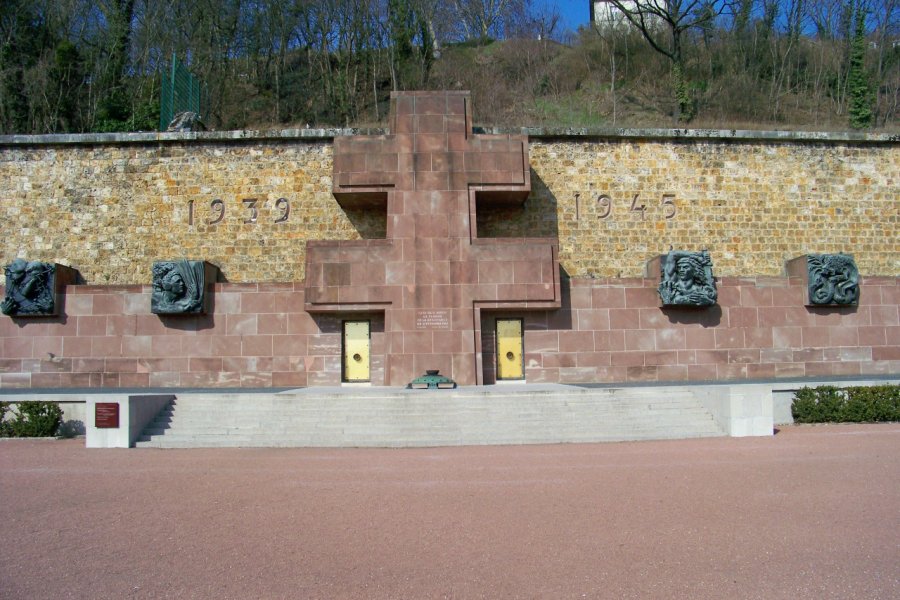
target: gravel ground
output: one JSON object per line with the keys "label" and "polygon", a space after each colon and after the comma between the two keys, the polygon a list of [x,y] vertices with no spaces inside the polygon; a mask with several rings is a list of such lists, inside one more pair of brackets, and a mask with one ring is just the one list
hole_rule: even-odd
{"label": "gravel ground", "polygon": [[85,450],[83,440],[0,441],[0,598],[730,598],[900,598],[900,424],[858,426],[785,427],[775,437],[577,445],[411,449],[347,449]]}

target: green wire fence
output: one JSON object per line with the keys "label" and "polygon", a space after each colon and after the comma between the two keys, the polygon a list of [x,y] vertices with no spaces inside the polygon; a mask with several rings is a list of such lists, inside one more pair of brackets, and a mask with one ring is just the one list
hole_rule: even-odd
{"label": "green wire fence", "polygon": [[176,114],[186,111],[194,112],[202,116],[202,106],[205,102],[203,87],[199,79],[189,72],[186,65],[178,60],[173,52],[170,69],[163,73],[162,80],[160,106],[160,131],[165,131]]}

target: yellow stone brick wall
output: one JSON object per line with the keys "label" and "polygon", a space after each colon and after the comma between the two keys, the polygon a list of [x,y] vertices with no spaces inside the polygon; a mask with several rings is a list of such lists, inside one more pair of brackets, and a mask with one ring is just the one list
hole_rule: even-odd
{"label": "yellow stone brick wall", "polygon": [[671,249],[696,250],[709,249],[717,276],[782,275],[785,261],[806,253],[852,252],[862,275],[898,275],[900,268],[900,148],[897,144],[859,144],[808,142],[662,141],[646,140],[546,141],[532,138],[530,146],[533,191],[523,210],[499,210],[479,215],[479,235],[558,235],[563,268],[572,276],[640,276],[648,259]]}
{"label": "yellow stone brick wall", "polygon": [[[863,275],[900,274],[900,153],[896,144],[853,144],[802,142],[667,141],[627,139],[546,140],[532,138],[530,148],[534,190],[523,209],[486,211],[479,214],[479,235],[559,235],[561,264],[571,276],[640,276],[647,260],[669,249],[710,249],[717,275],[780,274],[785,260],[809,252],[852,252]],[[282,282],[303,280],[305,240],[384,237],[384,215],[342,210],[331,195],[332,154],[330,141],[261,140],[98,144],[0,145],[0,212],[4,224],[0,255],[4,264],[19,256],[77,267],[88,283],[132,284],[149,282],[153,260],[180,258],[205,259],[219,266],[226,280],[234,282]],[[210,224],[220,213],[212,200],[221,200],[226,212],[220,223]],[[252,211],[245,199],[256,199],[257,219],[249,223]],[[630,211],[635,194],[647,210]],[[290,214],[282,222],[284,201],[290,202]]]}
{"label": "yellow stone brick wall", "polygon": [[[1,243],[4,262],[19,256],[71,265],[79,270],[88,283],[150,283],[152,261],[175,258],[204,259],[218,265],[229,282],[295,281],[303,278],[306,239],[350,239],[379,230],[384,236],[384,223],[362,214],[345,214],[331,196],[331,142],[298,143],[270,141],[260,143],[170,143],[162,145],[78,145],[7,147],[0,152],[0,195],[5,234]],[[218,224],[210,224],[221,212],[210,204],[221,199],[226,214]],[[244,199],[256,199],[257,222],[250,222],[252,211]],[[282,197],[290,202],[290,213],[284,222],[274,222],[284,215]],[[192,202],[193,226],[189,223]]]}

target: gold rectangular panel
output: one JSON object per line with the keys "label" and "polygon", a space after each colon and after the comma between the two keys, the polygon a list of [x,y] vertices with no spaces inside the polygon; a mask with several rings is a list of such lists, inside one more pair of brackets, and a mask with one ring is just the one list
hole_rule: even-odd
{"label": "gold rectangular panel", "polygon": [[496,324],[497,350],[497,380],[505,380],[524,379],[524,361],[523,324],[521,319],[497,319]]}
{"label": "gold rectangular panel", "polygon": [[347,382],[365,382],[370,381],[370,323],[366,321],[344,321],[343,326],[343,380]]}

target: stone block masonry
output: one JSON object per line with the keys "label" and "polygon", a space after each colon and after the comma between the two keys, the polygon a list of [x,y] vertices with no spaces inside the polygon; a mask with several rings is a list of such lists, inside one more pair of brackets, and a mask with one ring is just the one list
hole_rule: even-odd
{"label": "stone block masonry", "polygon": [[531,138],[533,190],[523,210],[497,210],[480,215],[479,234],[491,236],[558,234],[561,263],[572,277],[641,277],[644,262],[671,249],[710,250],[717,276],[782,275],[786,260],[811,252],[821,253],[854,252],[861,272],[871,275],[896,275],[900,270],[900,149],[897,144],[880,145],[824,142],[793,142],[715,139],[555,139]]}
{"label": "stone block masonry", "polygon": [[[149,313],[151,286],[70,286],[65,317],[26,321],[0,318],[0,387],[108,387],[292,387],[340,384],[341,322],[336,316],[311,315],[303,310],[303,287],[290,284],[215,284],[213,291],[211,312],[201,317],[162,316]],[[372,314],[372,382],[383,381],[383,317]]]}
{"label": "stone block masonry", "polygon": [[[641,277],[645,261],[670,249],[710,250],[717,276],[781,275],[788,259],[807,253],[853,252],[862,275],[896,276],[900,268],[900,142],[883,135],[829,136],[821,134],[674,135],[667,131],[577,135],[529,130],[532,190],[523,208],[483,207],[478,211],[478,237],[557,237],[562,267],[572,277]],[[386,216],[338,204],[332,195],[333,137],[347,132],[288,132],[267,135],[236,132],[193,134],[134,134],[115,136],[0,136],[0,214],[5,222],[0,257],[6,263],[19,256],[74,266],[90,284],[148,284],[153,260],[183,258],[208,261],[219,266],[225,279],[232,282],[296,282],[304,280],[305,240],[385,238]]]}
{"label": "stone block masonry", "polygon": [[[569,309],[525,316],[526,369],[528,381],[574,383],[593,381],[617,382],[730,381],[815,377],[856,377],[862,375],[890,375],[900,372],[900,278],[865,277],[866,299],[857,307],[804,307],[805,288],[800,278],[775,277],[725,278],[718,280],[719,304],[708,309],[660,308],[655,288],[657,279],[573,279],[562,302]],[[488,339],[482,347],[493,347]]]}
{"label": "stone block masonry", "polygon": [[[428,370],[438,370],[461,386],[482,382],[478,347],[479,311],[501,308],[518,311],[560,308],[560,281],[555,239],[477,239],[472,226],[479,205],[522,205],[531,190],[526,136],[472,134],[472,108],[468,92],[399,92],[391,95],[390,135],[346,137],[335,139],[334,195],[341,207],[362,206],[387,217],[387,239],[361,243],[342,240],[308,243],[305,297],[307,311],[351,316],[362,309],[381,311],[389,334],[386,347],[387,385],[404,385]],[[421,317],[430,311],[442,316],[435,323]]]}
{"label": "stone block masonry", "polygon": [[[859,307],[804,307],[805,288],[800,278],[772,277],[726,278],[719,280],[720,305],[704,310],[658,308],[654,279],[573,279],[563,292],[563,309],[525,313],[525,379],[533,383],[720,381],[814,377],[886,376],[900,374],[900,278],[864,277]],[[150,286],[70,286],[65,317],[26,321],[0,318],[0,388],[78,387],[291,387],[341,384],[341,325],[339,317],[304,312],[304,292],[301,284],[215,284],[211,314],[195,318],[161,317],[150,313]],[[383,315],[361,315],[372,320],[372,384],[385,384],[385,339]],[[493,383],[493,318],[506,314],[481,312],[486,383]]]}
{"label": "stone block masonry", "polygon": [[363,214],[340,210],[331,194],[331,144],[319,141],[292,143],[273,141],[260,143],[87,145],[0,147],[0,195],[3,201],[0,213],[9,226],[2,242],[2,257],[65,256],[61,264],[78,265],[88,284],[148,284],[154,260],[183,258],[205,260],[218,265],[227,281],[242,282],[270,281],[287,282],[303,280],[304,244],[308,239],[356,238],[383,234],[384,226]]}

